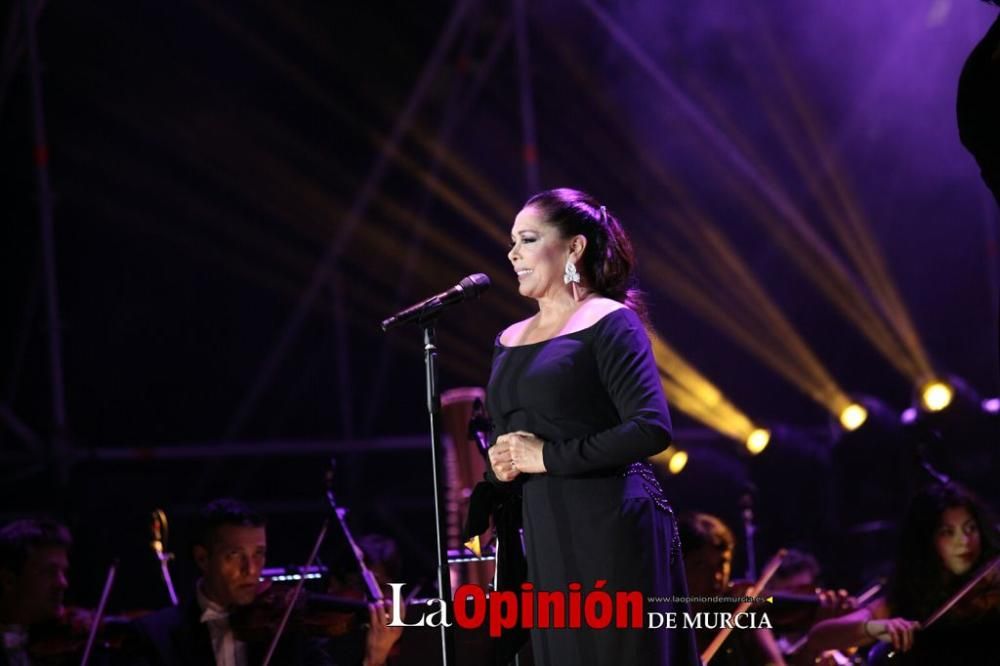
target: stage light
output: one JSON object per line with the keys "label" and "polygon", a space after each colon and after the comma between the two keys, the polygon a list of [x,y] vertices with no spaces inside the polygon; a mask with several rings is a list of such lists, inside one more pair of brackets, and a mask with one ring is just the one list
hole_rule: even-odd
{"label": "stage light", "polygon": [[[663,339],[654,332],[650,337],[655,358],[661,374],[661,382],[669,404],[680,411],[738,442],[744,442],[747,436],[753,429],[752,421],[723,395],[721,391]],[[660,454],[664,463],[666,459],[665,454]]]}
{"label": "stage light", "polygon": [[917,420],[918,416],[918,410],[914,407],[909,407],[903,411],[900,417],[900,421],[904,424],[908,425],[913,423]]}
{"label": "stage light", "polygon": [[746,448],[751,454],[756,455],[760,453],[768,446],[771,434],[768,430],[761,428],[757,428],[751,432],[746,441]]}
{"label": "stage light", "polygon": [[672,475],[677,475],[684,469],[689,459],[688,453],[682,449],[678,448],[675,444],[671,444],[662,452],[650,458],[650,461],[662,468],[666,468]]}
{"label": "stage light", "polygon": [[846,431],[854,431],[866,422],[868,415],[867,409],[858,403],[852,403],[841,412],[839,419],[841,424]]}
{"label": "stage light", "polygon": [[688,459],[688,454],[682,450],[676,450],[673,455],[669,459],[668,464],[668,468],[671,473],[675,475],[680,473],[686,466]]}
{"label": "stage light", "polygon": [[981,405],[983,410],[989,413],[995,414],[1000,413],[1000,398],[990,398],[982,401]]}
{"label": "stage light", "polygon": [[921,404],[927,411],[936,412],[940,411],[948,407],[952,402],[954,395],[954,389],[948,384],[941,381],[934,381],[925,385],[921,391]]}

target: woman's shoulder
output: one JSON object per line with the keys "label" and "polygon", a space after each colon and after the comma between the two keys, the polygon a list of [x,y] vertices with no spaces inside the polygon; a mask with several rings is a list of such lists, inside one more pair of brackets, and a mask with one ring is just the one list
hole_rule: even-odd
{"label": "woman's shoulder", "polygon": [[600,323],[612,323],[617,318],[632,312],[625,304],[610,298],[598,297],[587,301],[581,306],[576,315],[578,319],[575,328],[582,329],[593,327]]}
{"label": "woman's shoulder", "polygon": [[504,346],[514,346],[521,338],[524,330],[531,320],[534,319],[535,315],[512,324],[503,329],[498,335],[496,339],[497,343]]}
{"label": "woman's shoulder", "polygon": [[[569,335],[586,334],[615,325],[620,325],[623,321],[627,324],[639,321],[634,312],[622,303],[609,298],[597,297],[588,300],[575,312],[564,330],[554,337],[563,337]],[[523,338],[525,330],[538,315],[533,316],[514,323],[502,330],[496,338],[496,343],[506,347],[517,346]]]}

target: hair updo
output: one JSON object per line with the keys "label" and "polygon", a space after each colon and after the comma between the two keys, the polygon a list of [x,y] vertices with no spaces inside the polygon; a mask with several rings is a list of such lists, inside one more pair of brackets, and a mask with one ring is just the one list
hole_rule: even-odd
{"label": "hair updo", "polygon": [[639,315],[643,321],[648,321],[646,308],[641,292],[636,288],[635,271],[635,257],[631,242],[616,218],[587,193],[569,188],[559,188],[541,192],[531,197],[523,206],[534,208],[541,212],[546,222],[556,228],[565,240],[577,235],[583,235],[587,241],[583,255],[577,267],[587,286],[600,295],[621,302]]}

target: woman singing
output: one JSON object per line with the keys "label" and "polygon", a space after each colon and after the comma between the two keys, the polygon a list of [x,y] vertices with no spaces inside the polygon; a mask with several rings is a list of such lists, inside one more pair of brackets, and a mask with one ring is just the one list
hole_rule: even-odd
{"label": "woman singing", "polygon": [[[671,441],[670,418],[643,319],[643,306],[633,284],[634,259],[631,243],[614,216],[589,195],[570,189],[555,189],[532,196],[514,220],[508,256],[517,275],[520,294],[537,302],[538,313],[505,329],[497,338],[488,390],[488,407],[495,424],[490,457],[492,479],[521,492],[528,579],[536,590],[569,592],[573,583],[581,585],[584,596],[602,580],[607,593],[639,591],[645,601],[644,612],[677,613],[687,610],[687,604],[670,602],[669,597],[686,595],[685,577],[674,517],[646,458],[664,450]],[[698,665],[693,633],[683,629],[641,629],[591,628],[584,622],[582,628],[531,629],[535,664],[556,666],[589,664]]]}

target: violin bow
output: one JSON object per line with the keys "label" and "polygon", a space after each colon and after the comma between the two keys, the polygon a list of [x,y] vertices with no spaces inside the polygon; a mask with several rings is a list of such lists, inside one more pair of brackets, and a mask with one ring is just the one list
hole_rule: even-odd
{"label": "violin bow", "polygon": [[92,622],[81,661],[80,666],[87,666],[89,662],[99,629],[113,585],[116,575],[118,563],[117,557],[111,564],[108,571],[100,600],[94,616]]}
{"label": "violin bow", "polygon": [[[995,568],[1000,561],[1000,554],[988,562],[968,581],[936,610],[919,627],[920,630],[926,629],[938,620],[952,608]],[[890,650],[887,656],[891,658],[896,655],[896,650]]]}
{"label": "violin bow", "polygon": [[347,509],[337,505],[332,488],[332,478],[336,463],[332,458],[331,463],[327,471],[326,483],[327,487],[326,492],[328,502],[339,522],[342,532],[350,547],[368,591],[370,601],[380,602],[384,601],[384,595],[374,575],[364,562],[364,553],[357,544],[346,522]]}
{"label": "violin bow", "polygon": [[[878,582],[866,590],[856,598],[856,607],[859,608],[866,604],[871,599],[883,589],[885,583]],[[808,632],[786,650],[786,654],[791,655],[797,654],[805,645],[810,637]]]}
{"label": "violin bow", "polygon": [[[306,576],[300,576],[295,585],[285,608],[281,621],[272,638],[265,656],[262,662],[262,666],[269,666],[277,646],[287,626],[289,618],[305,584]],[[314,566],[317,555],[329,528],[330,519],[326,517],[321,528],[308,559],[303,569]]]}
{"label": "violin bow", "polygon": [[177,606],[179,602],[172,580],[168,564],[174,558],[173,554],[165,551],[165,542],[167,541],[168,525],[165,512],[159,508],[152,510],[151,519],[151,529],[152,535],[151,546],[160,564],[162,578],[167,590],[172,605]]}
{"label": "violin bow", "polygon": [[994,569],[1000,562],[1000,554],[988,562],[964,585],[922,623],[920,628],[925,629],[941,618],[946,613]]}
{"label": "violin bow", "polygon": [[[787,552],[785,549],[780,549],[766,565],[760,577],[746,592],[744,596],[749,597],[754,597],[764,588],[776,572]],[[721,629],[710,644],[703,652],[701,656],[703,664],[707,665],[728,637],[733,629],[732,625]],[[742,601],[733,612],[734,616],[744,612],[752,605],[753,601]]]}

